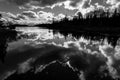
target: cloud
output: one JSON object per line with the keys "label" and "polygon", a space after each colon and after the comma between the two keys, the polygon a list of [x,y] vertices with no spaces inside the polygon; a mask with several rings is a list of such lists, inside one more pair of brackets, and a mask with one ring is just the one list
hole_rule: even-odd
{"label": "cloud", "polygon": [[26,10],[24,9],[29,10],[27,9],[31,10],[34,10],[40,8],[40,9],[44,9],[44,7],[35,6],[30,4],[26,4],[28,5],[20,6],[19,5],[19,9],[23,9]]}
{"label": "cloud", "polygon": [[38,16],[35,12],[31,11],[25,11],[20,15],[24,15],[30,18],[38,18]]}
{"label": "cloud", "polygon": [[4,20],[6,22],[19,23],[19,24],[28,22],[35,21],[39,18],[38,17],[36,13],[32,11],[23,11],[22,13],[18,14],[15,15],[15,14],[8,12],[0,12],[1,15],[2,13],[2,17]]}
{"label": "cloud", "polygon": [[[120,4],[120,0],[4,0],[8,2],[19,6],[19,9],[24,9],[29,10],[27,9],[31,10],[38,9],[38,8],[42,9],[46,8],[50,8],[52,9],[57,6],[64,6],[65,9],[72,10],[78,10],[78,11],[83,13],[84,14],[90,12],[91,10],[95,10],[96,8],[101,7],[105,9],[106,8],[116,8],[116,7],[118,8]],[[4,1],[2,0],[0,0],[0,1]]]}
{"label": "cloud", "polygon": [[15,4],[19,6],[24,5],[30,2],[30,0],[6,0],[7,2]]}
{"label": "cloud", "polygon": [[17,17],[18,21],[16,21],[20,24],[31,24],[29,23],[33,24],[34,23],[35,24],[40,22],[39,19],[39,18],[35,12],[31,11],[24,11],[20,14],[17,14]]}
{"label": "cloud", "polygon": [[84,1],[82,0],[73,0],[75,1],[71,1],[70,5],[73,6],[77,6],[77,3]]}
{"label": "cloud", "polygon": [[8,21],[12,22],[16,22],[20,24],[31,23],[35,23],[33,24],[40,23],[51,23],[53,20],[54,19],[56,18],[56,20],[59,20],[65,17],[65,15],[61,13],[61,14],[55,16],[54,13],[50,12],[41,11],[37,12],[32,11],[28,10],[30,11],[24,11],[21,13],[15,15],[9,12],[8,13],[6,12],[0,12],[1,15],[2,13],[2,18],[4,18],[6,22]]}
{"label": "cloud", "polygon": [[44,19],[46,21],[52,21],[54,17],[54,13],[48,12],[40,11],[36,13],[38,14],[36,15],[38,15],[40,19]]}
{"label": "cloud", "polygon": [[50,12],[41,11],[37,12],[31,11],[24,11],[21,13],[16,15],[16,18],[14,20],[18,22],[20,24],[31,24],[29,23],[34,24],[43,23],[47,23],[52,22],[53,18],[54,18],[54,14]]}
{"label": "cloud", "polygon": [[[51,7],[52,9],[53,7],[64,4],[66,8],[68,8],[69,9],[69,7],[75,7],[78,6],[80,2],[82,2],[83,0],[5,0],[8,1],[9,3],[12,3],[19,6],[20,7],[20,9],[27,9],[28,8],[28,9],[37,9],[37,8],[42,8],[42,9],[46,7]],[[70,6],[68,7],[68,6]]]}
{"label": "cloud", "polygon": [[107,4],[112,5],[108,8],[114,9],[115,8],[119,8],[120,4],[120,0],[107,0],[106,3]]}
{"label": "cloud", "polygon": [[27,18],[25,15],[17,14],[17,19],[20,20],[26,20]]}
{"label": "cloud", "polygon": [[[57,6],[58,8],[58,6],[62,6],[66,9],[70,10],[74,10],[78,11],[74,14],[76,14],[80,12],[83,14],[81,15],[86,15],[84,14],[91,12],[89,11],[93,11],[97,8],[100,8],[105,9],[105,6],[100,3],[104,3],[103,2],[91,0],[5,0],[8,1],[10,3],[12,3],[18,5],[20,9],[26,9],[29,11],[23,11],[22,13],[15,15],[11,13],[6,13],[7,15],[7,17],[4,13],[4,17],[8,19],[6,20],[13,20],[17,21],[21,22],[20,21],[25,23],[26,21],[30,23],[30,22],[39,23],[43,23],[52,22],[53,19],[58,20],[59,20],[65,17],[66,16],[62,13],[61,13],[56,16],[54,15],[57,15],[51,12],[47,12],[43,11],[35,12],[27,9],[33,9],[31,10],[35,9],[42,8],[40,9],[48,8],[48,7],[52,9]],[[112,7],[110,8],[114,8],[119,6],[120,4],[120,2],[117,0],[106,0],[106,2],[104,1],[105,4],[109,4],[109,8],[111,4]],[[71,18],[72,20],[72,17],[68,17]]]}
{"label": "cloud", "polygon": [[117,3],[119,1],[117,0],[107,0],[106,3],[109,4],[113,5]]}
{"label": "cloud", "polygon": [[56,3],[62,2],[67,0],[35,0],[38,1],[41,5],[42,6],[50,6]]}
{"label": "cloud", "polygon": [[35,13],[37,12],[31,11],[24,11],[20,14],[17,14],[17,17],[20,19],[25,20],[28,21],[26,20],[31,21],[35,21],[39,19],[39,16]]}
{"label": "cloud", "polygon": [[57,6],[64,6],[65,9],[72,10],[77,10],[81,12],[83,13],[81,14],[84,14],[90,12],[90,11],[96,9],[94,8],[98,8],[99,5],[99,7],[101,6],[103,8],[109,8],[107,7],[112,8],[114,8],[119,6],[120,4],[119,0],[5,0],[8,1],[10,3],[12,3],[19,6],[20,9],[27,9],[32,10],[40,8],[41,9],[48,8],[48,7],[52,9]]}
{"label": "cloud", "polygon": [[61,13],[57,15],[53,14],[55,13],[42,11],[37,12],[31,11],[24,11],[20,14],[18,14],[18,18],[23,20],[27,20],[27,22],[30,21],[34,22],[37,23],[35,22],[44,23],[50,23],[54,20],[52,19],[57,20],[58,20],[58,21],[64,18],[65,16],[65,15]]}
{"label": "cloud", "polygon": [[10,21],[8,22],[15,22],[12,20],[17,20],[17,16],[15,14],[8,12],[0,12],[1,16],[2,14],[2,19],[6,22]]}
{"label": "cloud", "polygon": [[77,9],[69,4],[71,4],[71,1],[66,1],[62,4],[64,4],[64,8],[67,9],[72,10]]}
{"label": "cloud", "polygon": [[90,7],[91,3],[90,5],[91,0],[87,0],[87,2],[86,0],[83,6],[83,8],[87,8]]}
{"label": "cloud", "polygon": [[37,6],[41,7],[52,6],[54,4],[65,1],[67,0],[6,0],[7,2],[15,4],[15,5],[27,7],[34,6],[34,7]]}
{"label": "cloud", "polygon": [[65,15],[61,13],[59,14],[58,15],[53,18],[58,21],[66,17],[65,16]]}

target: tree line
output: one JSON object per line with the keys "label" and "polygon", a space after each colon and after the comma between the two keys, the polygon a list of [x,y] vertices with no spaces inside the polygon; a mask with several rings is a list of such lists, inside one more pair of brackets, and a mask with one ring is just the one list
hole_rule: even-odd
{"label": "tree line", "polygon": [[91,12],[86,14],[85,17],[83,17],[81,12],[80,11],[77,15],[79,16],[76,16],[71,20],[68,19],[67,16],[59,21],[55,21],[54,18],[51,24],[39,24],[35,26],[41,26],[53,29],[58,29],[63,30],[61,29],[66,30],[85,30],[100,31],[98,30],[105,31],[113,31],[120,30],[120,12],[119,14],[117,9],[114,10],[114,12],[109,12],[109,10],[106,11],[102,10],[98,9],[100,10],[91,11]]}

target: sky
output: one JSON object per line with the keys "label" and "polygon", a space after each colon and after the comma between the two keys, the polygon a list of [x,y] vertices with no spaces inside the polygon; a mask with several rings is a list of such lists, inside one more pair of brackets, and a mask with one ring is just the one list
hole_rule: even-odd
{"label": "sky", "polygon": [[52,20],[53,20],[53,18],[56,20],[61,20],[59,19],[66,17],[64,16],[69,16],[69,18],[71,18],[76,14],[79,12],[81,12],[83,15],[89,12],[98,8],[103,8],[103,9],[119,7],[120,1],[120,0],[0,0],[0,13],[2,14],[4,19],[8,21],[10,21],[22,23],[27,23],[25,22],[34,23],[43,23],[48,22]]}

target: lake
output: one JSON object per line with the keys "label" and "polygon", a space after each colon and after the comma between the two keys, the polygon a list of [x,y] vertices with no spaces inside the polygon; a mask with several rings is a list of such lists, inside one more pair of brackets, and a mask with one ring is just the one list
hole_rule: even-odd
{"label": "lake", "polygon": [[[2,54],[1,53],[2,58],[0,64],[0,80],[3,79],[3,80],[9,76],[17,72],[18,74],[25,73],[31,69],[35,69],[35,72],[39,72],[43,70],[51,64],[57,61],[60,62],[76,71],[77,70],[81,70],[86,72],[86,74],[85,76],[89,74],[92,74],[91,70],[93,71],[101,67],[102,66],[108,66],[108,71],[109,73],[113,73],[114,72],[109,72],[112,68],[116,69],[118,72],[117,72],[114,74],[113,75],[119,76],[119,52],[119,40],[115,46],[114,45],[113,47],[111,43],[109,43],[109,39],[106,37],[102,38],[104,37],[98,35],[92,36],[82,32],[71,32],[63,31],[53,30],[37,27],[16,27],[16,29],[14,30],[6,30],[9,32],[7,32],[4,30],[0,32],[4,35],[0,35],[3,39],[0,44],[5,47],[2,50],[1,48]],[[4,37],[5,35],[3,34],[6,34],[6,37]],[[14,34],[9,34],[9,33],[13,33]],[[89,68],[87,67],[84,66],[89,66]],[[85,71],[85,70],[89,70],[90,71]],[[112,40],[114,40],[113,37]],[[4,43],[1,43],[3,42],[4,40]],[[92,66],[91,64],[92,62]],[[96,66],[97,64],[97,68]]]}

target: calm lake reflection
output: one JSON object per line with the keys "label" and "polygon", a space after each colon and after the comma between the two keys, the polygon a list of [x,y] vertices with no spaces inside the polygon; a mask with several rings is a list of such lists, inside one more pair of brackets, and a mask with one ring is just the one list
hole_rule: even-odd
{"label": "calm lake reflection", "polygon": [[[55,45],[59,45],[59,46],[63,45],[64,42],[74,40],[71,36],[66,38],[62,35],[59,33],[55,33],[53,32],[55,31],[46,29],[35,27],[18,27],[14,30],[5,30],[1,31],[1,39],[0,46],[4,49],[0,49],[2,51],[1,58],[2,56],[0,63],[0,76],[2,76],[6,75],[10,72],[14,71],[18,66],[21,63],[27,60],[28,59],[35,57],[41,54],[39,53],[42,52],[46,51],[46,48],[44,47],[49,47],[51,48],[47,49],[48,51],[53,48],[54,50],[54,46],[56,49],[58,47],[55,47]],[[55,44],[53,47],[52,44]]]}
{"label": "calm lake reflection", "polygon": [[[120,72],[119,68],[120,62],[119,64],[120,58],[119,51],[120,49],[119,40],[117,40],[117,43],[114,47],[110,42],[109,44],[109,39],[105,37],[106,33],[105,35],[101,34],[98,35],[98,33],[96,34],[92,33],[91,35],[87,32],[75,32],[71,33],[66,31],[63,31],[51,30],[40,27],[16,27],[16,29],[15,30],[3,29],[0,30],[0,46],[2,47],[0,50],[1,51],[0,58],[0,80],[16,80],[20,77],[19,74],[24,74],[31,70],[35,72],[33,73],[41,72],[43,71],[46,76],[53,73],[51,73],[53,69],[56,71],[61,70],[63,69],[56,69],[58,68],[56,66],[61,64],[68,67],[63,68],[64,74],[66,74],[71,73],[68,75],[73,75],[77,74],[76,78],[80,78],[81,80],[86,77],[87,80],[92,77],[88,75],[96,76],[98,78],[101,76],[105,77],[103,74],[99,75],[99,71],[103,71],[106,70],[106,74],[111,74],[112,76],[110,76],[109,80],[112,80],[112,78],[114,74],[115,79],[116,78],[120,76]],[[115,42],[115,38],[111,38],[112,41]],[[68,72],[64,70],[64,69],[69,70],[71,71],[67,73],[66,72]],[[117,71],[115,71],[111,72],[113,68]],[[52,69],[53,65],[55,68]],[[59,73],[60,74],[64,76],[63,74]],[[40,74],[41,76],[44,74]],[[62,77],[60,78],[64,78],[66,77]],[[47,79],[43,79],[41,80],[45,80]],[[75,74],[72,73],[76,72],[75,73]],[[73,78],[70,79],[73,80]],[[92,72],[95,71],[94,73]],[[79,79],[74,79],[77,80]]]}

